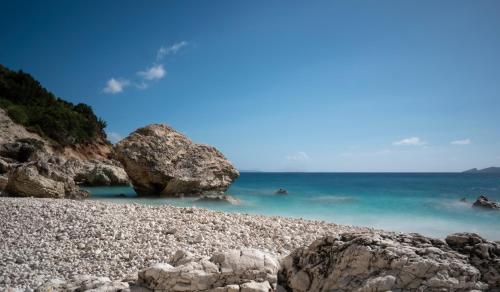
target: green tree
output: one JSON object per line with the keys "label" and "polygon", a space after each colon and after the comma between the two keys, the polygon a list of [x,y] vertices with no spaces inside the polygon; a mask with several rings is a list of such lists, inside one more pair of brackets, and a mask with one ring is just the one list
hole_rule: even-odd
{"label": "green tree", "polygon": [[106,122],[97,117],[90,106],[82,103],[75,105],[59,98],[41,86],[41,84],[30,75],[22,71],[12,71],[1,65],[0,66],[0,107],[5,109],[10,117],[17,123],[21,124],[43,136],[47,137],[64,146],[67,145],[87,143],[97,139],[106,140],[106,135],[104,130],[106,126]]}

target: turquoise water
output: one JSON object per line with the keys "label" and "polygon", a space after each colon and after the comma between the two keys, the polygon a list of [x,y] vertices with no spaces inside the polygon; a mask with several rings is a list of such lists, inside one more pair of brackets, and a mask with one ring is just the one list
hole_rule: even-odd
{"label": "turquoise water", "polygon": [[[227,193],[241,200],[241,205],[232,205],[221,203],[200,203],[191,198],[181,199],[167,199],[163,198],[151,199],[137,198],[132,188],[126,187],[104,187],[89,188],[95,200],[111,200],[117,202],[137,202],[145,204],[169,204],[177,206],[194,206],[230,212],[270,215],[278,215],[291,217],[323,220],[340,224],[357,225],[406,232],[415,232],[434,237],[444,237],[449,233],[466,231],[475,232],[491,240],[500,240],[500,212],[479,210],[470,206],[478,195],[483,194],[496,201],[500,201],[500,175],[484,174],[469,174],[451,173],[447,174],[401,173],[242,173]],[[288,189],[288,195],[275,195],[275,191],[280,188]],[[458,201],[463,197],[468,198],[466,203]]]}

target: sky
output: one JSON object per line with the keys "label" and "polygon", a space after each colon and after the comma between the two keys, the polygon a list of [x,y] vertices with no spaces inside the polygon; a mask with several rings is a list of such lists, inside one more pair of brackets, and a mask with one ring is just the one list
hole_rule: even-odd
{"label": "sky", "polygon": [[500,1],[373,1],[82,1],[0,1],[0,63],[12,69],[30,73],[57,96],[75,103],[87,103],[108,123],[107,135],[113,142],[125,137],[132,131],[151,123],[167,123],[197,142],[215,145],[241,170],[282,171],[426,172],[459,171],[475,167],[500,166]]}

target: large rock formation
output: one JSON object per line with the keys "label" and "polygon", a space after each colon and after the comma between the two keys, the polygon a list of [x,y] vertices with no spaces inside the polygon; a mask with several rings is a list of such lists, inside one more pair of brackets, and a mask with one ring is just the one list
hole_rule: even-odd
{"label": "large rock formation", "polygon": [[452,234],[446,237],[446,241],[451,248],[468,257],[470,263],[481,272],[481,279],[483,282],[488,284],[491,289],[495,288],[500,290],[500,243],[488,241],[476,234],[470,233],[455,233],[457,234]]}
{"label": "large rock formation", "polygon": [[489,200],[486,196],[482,195],[477,198],[477,199],[473,204],[474,208],[475,207],[492,210],[500,210],[500,203],[497,203]]}
{"label": "large rock formation", "polygon": [[73,180],[70,178],[63,172],[57,169],[57,165],[44,161],[37,161],[28,163],[20,164],[10,171],[6,185],[5,190],[7,193],[13,196],[18,196],[58,198],[67,198],[80,199],[88,197],[89,193],[77,187]]}
{"label": "large rock formation", "polygon": [[271,290],[271,286],[276,287],[277,278],[276,277],[279,267],[279,263],[272,255],[253,249],[243,249],[214,254],[211,258],[205,257],[197,258],[188,252],[178,251],[173,257],[170,264],[158,264],[139,272],[138,283],[155,291],[244,291],[267,292]]}
{"label": "large rock formation", "polygon": [[111,160],[98,160],[94,159],[85,161],[75,159],[71,159],[63,163],[66,169],[68,174],[73,177],[75,183],[87,186],[104,186],[125,185],[129,184],[128,176],[122,166],[117,161]]}
{"label": "large rock formation", "polygon": [[[97,186],[110,185],[124,185],[129,183],[128,178],[123,168],[118,161],[111,159],[112,147],[104,141],[96,141],[90,144],[61,147],[35,133],[29,132],[21,125],[14,123],[7,115],[4,110],[0,108],[0,191],[9,185],[8,181],[12,179],[8,191],[11,195],[44,197],[85,197],[86,192],[79,191],[77,185]],[[58,194],[54,192],[59,192],[64,188],[64,192]],[[17,190],[21,193],[16,194]]]}
{"label": "large rock formation", "polygon": [[290,291],[388,291],[457,291],[484,290],[492,287],[481,281],[482,277],[481,271],[472,264],[467,257],[453,250],[444,241],[424,237],[416,234],[366,233],[351,233],[338,236],[331,236],[319,239],[306,248],[299,248],[283,260],[278,283]]}
{"label": "large rock formation", "polygon": [[160,194],[169,196],[197,194],[206,191],[224,191],[239,174],[229,161],[215,148],[209,145],[195,144],[186,137],[165,125],[153,124],[137,130],[121,141],[115,147],[115,156],[123,165],[138,195],[156,195]]}

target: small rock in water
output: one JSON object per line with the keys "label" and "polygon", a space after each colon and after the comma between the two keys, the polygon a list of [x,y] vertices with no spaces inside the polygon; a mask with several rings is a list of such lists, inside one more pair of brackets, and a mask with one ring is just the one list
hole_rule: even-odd
{"label": "small rock in water", "polygon": [[493,210],[500,210],[500,204],[489,200],[486,196],[482,195],[477,198],[477,199],[473,204],[474,207],[476,207]]}
{"label": "small rock in water", "polygon": [[289,192],[285,189],[281,188],[277,190],[276,193],[276,194],[281,195],[287,195],[288,193]]}

